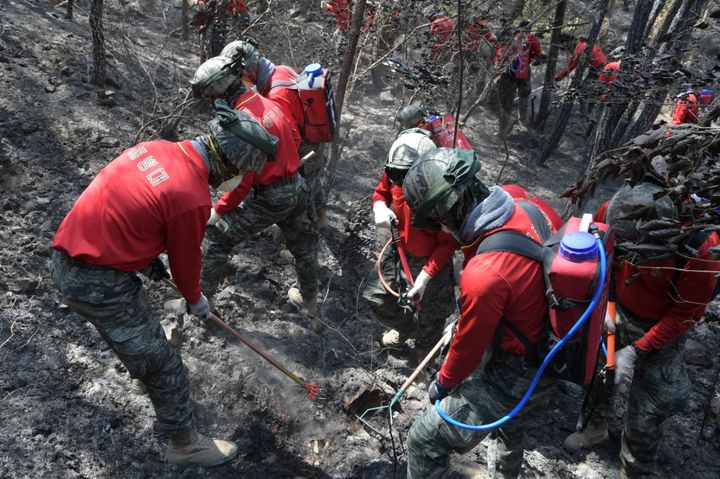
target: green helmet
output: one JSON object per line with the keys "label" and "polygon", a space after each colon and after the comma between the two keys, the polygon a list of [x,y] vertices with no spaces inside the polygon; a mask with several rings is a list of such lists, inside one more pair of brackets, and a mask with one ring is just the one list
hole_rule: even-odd
{"label": "green helmet", "polygon": [[223,56],[218,56],[209,59],[198,67],[190,84],[194,94],[199,98],[219,98],[235,94],[245,89],[231,59]]}
{"label": "green helmet", "polygon": [[389,168],[403,170],[408,170],[416,160],[429,151],[436,149],[436,146],[430,138],[430,133],[425,130],[417,128],[412,128],[403,131],[400,133],[390,148],[387,160],[386,159],[385,168]]}
{"label": "green helmet", "polygon": [[220,56],[226,57],[238,62],[243,70],[255,77],[258,67],[263,56],[261,52],[257,49],[258,43],[253,39],[249,37],[244,40],[240,40],[234,41],[225,46],[221,52]]}
{"label": "green helmet", "polygon": [[428,116],[428,112],[424,107],[417,105],[410,105],[403,108],[396,116],[396,121],[402,130],[404,130],[415,127]]}
{"label": "green helmet", "polygon": [[628,184],[623,185],[613,196],[608,205],[606,216],[606,223],[613,225],[616,229],[616,234],[621,241],[636,241],[640,235],[636,228],[639,220],[648,221],[654,219],[677,219],[678,213],[673,201],[666,193],[665,189],[653,183],[644,182],[633,187]]}
{"label": "green helmet", "polygon": [[[465,150],[445,148],[437,148],[427,152],[418,160],[412,166],[405,177],[403,185],[403,191],[406,202],[413,212],[413,225],[419,227],[429,227],[434,223],[442,223],[448,216],[469,187],[474,190],[474,184],[483,185],[476,176],[480,168],[480,163],[473,150]],[[483,188],[477,188],[478,192],[487,190]]]}

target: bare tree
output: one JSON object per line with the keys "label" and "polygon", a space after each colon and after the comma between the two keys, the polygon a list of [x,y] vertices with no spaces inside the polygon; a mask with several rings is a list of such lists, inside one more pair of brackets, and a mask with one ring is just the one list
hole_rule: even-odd
{"label": "bare tree", "polygon": [[[570,95],[566,95],[562,100],[561,111],[553,131],[545,143],[545,147],[535,160],[538,165],[544,165],[546,160],[555,151],[561,140],[570,118],[574,101],[574,96]],[[586,47],[581,57],[580,63],[572,79],[569,89],[572,92],[576,92],[580,86],[583,76],[592,48],[596,41],[603,21],[606,13],[609,0],[601,0],[599,9],[588,37]]]}
{"label": "bare tree", "polygon": [[67,0],[66,11],[66,18],[72,20],[73,18],[73,14],[74,0]]}
{"label": "bare tree", "polygon": [[182,40],[188,40],[189,36],[188,12],[188,0],[181,0],[181,22]]}
{"label": "bare tree", "polygon": [[103,0],[92,0],[90,9],[89,22],[92,34],[93,50],[93,71],[91,80],[93,84],[102,86],[105,82],[106,69],[105,46],[103,27],[102,18],[103,20]]}
{"label": "bare tree", "polygon": [[566,11],[567,1],[563,0],[557,4],[553,24],[553,28],[551,38],[551,44],[549,52],[544,83],[535,128],[542,130],[549,115],[550,102],[554,88],[554,79],[560,47],[560,39]]}

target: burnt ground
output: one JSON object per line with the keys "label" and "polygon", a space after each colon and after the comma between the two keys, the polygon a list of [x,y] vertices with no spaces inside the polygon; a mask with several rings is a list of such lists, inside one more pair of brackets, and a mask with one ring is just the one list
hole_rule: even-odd
{"label": "burnt ground", "polygon": [[[183,88],[199,62],[196,45],[166,33],[176,28],[177,7],[108,3],[109,83],[103,90],[88,84],[91,46],[87,26],[87,1],[78,2],[75,21],[68,21],[54,2],[0,0],[0,189],[2,196],[0,267],[0,477],[156,477],[369,478],[403,476],[402,442],[412,421],[429,406],[422,385],[409,389],[394,418],[399,461],[396,469],[390,442],[362,427],[353,414],[388,397],[411,372],[409,349],[382,350],[377,342],[383,330],[358,298],[379,246],[371,220],[369,197],[394,134],[391,124],[399,103],[389,88],[379,93],[364,82],[348,101],[344,117],[350,129],[329,208],[329,219],[320,255],[323,300],[319,328],[297,312],[284,298],[295,277],[290,263],[284,259],[279,231],[271,228],[236,249],[231,272],[216,302],[226,321],[287,365],[320,385],[320,399],[310,403],[305,393],[221,330],[192,318],[185,319],[179,348],[190,373],[198,426],[204,432],[239,442],[240,459],[214,470],[163,464],[164,443],[154,433],[152,408],[147,398],[130,393],[127,372],[90,325],[66,309],[47,275],[53,231],[91,178],[125,147],[157,133],[162,126],[147,120],[169,111],[185,94]],[[688,356],[693,387],[687,412],[668,421],[660,449],[658,477],[720,478],[720,447],[711,424],[706,425],[706,441],[699,434],[720,356],[720,329],[715,322],[697,326]],[[611,442],[588,453],[567,454],[560,443],[574,428],[583,393],[577,386],[564,385],[530,430],[522,478],[612,478],[618,467],[619,420],[615,420]],[[562,207],[556,196],[579,175],[582,139],[581,126],[569,133],[545,170],[527,164],[542,141],[516,132],[509,137],[510,154],[502,182],[517,182]],[[287,31],[277,43],[269,33],[278,18],[260,19],[256,28],[270,58],[300,66],[313,59],[313,45],[326,41],[327,24],[319,14],[290,6],[277,14]],[[465,132],[478,149],[487,183],[494,183],[505,157],[497,137],[495,116],[481,111],[469,121]],[[453,457],[451,477],[484,477],[485,442],[468,454]],[[210,114],[205,104],[187,109],[176,134],[181,138],[199,134]],[[148,283],[147,292],[161,319],[177,319],[163,310],[163,303],[175,296],[168,288]],[[286,42],[301,23],[307,33],[297,42]],[[376,428],[386,430],[383,418],[373,417]]]}

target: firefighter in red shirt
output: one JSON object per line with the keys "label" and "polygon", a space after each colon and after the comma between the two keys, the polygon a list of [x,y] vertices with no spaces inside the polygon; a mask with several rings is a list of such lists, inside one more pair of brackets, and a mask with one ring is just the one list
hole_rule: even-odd
{"label": "firefighter in red shirt", "polygon": [[[636,252],[623,253],[623,244],[638,242],[638,219],[627,219],[631,215],[643,210],[642,220],[647,224],[652,219],[677,219],[677,207],[667,195],[665,189],[645,181],[634,187],[625,184],[598,212],[597,218],[616,227],[617,248],[613,267],[617,309],[616,323],[606,320],[608,327],[616,332],[617,347],[615,373],[615,384],[630,383],[630,392],[621,444],[621,478],[646,478],[652,475],[657,450],[662,434],[662,422],[686,408],[691,388],[682,356],[686,332],[701,320],[716,288],[720,263],[708,250],[720,244],[717,232],[700,232],[690,239],[691,250],[698,252],[688,257],[671,256],[665,259],[638,261]],[[610,416],[610,402],[603,382],[595,382],[585,408],[586,427],[565,439],[565,447],[574,451],[601,443],[608,439],[607,420]]]}
{"label": "firefighter in red shirt", "polygon": [[431,138],[437,147],[446,147],[450,148],[455,147],[462,149],[473,149],[472,145],[459,127],[457,130],[457,136],[455,136],[455,119],[453,114],[449,112],[444,114],[430,114],[425,107],[417,105],[409,105],[401,110],[396,117],[396,121],[402,130],[413,128],[421,128],[431,133]]}
{"label": "firefighter in red shirt", "polygon": [[676,125],[686,123],[697,123],[699,116],[698,106],[699,108],[700,89],[698,88],[692,89],[692,88],[676,96],[676,102],[671,121],[672,125]]}
{"label": "firefighter in red shirt", "polygon": [[317,248],[319,237],[309,199],[309,189],[299,172],[300,164],[298,153],[301,139],[291,117],[276,103],[260,95],[254,87],[250,75],[245,69],[237,73],[225,67],[232,65],[232,60],[226,57],[214,57],[199,67],[193,80],[193,85],[203,85],[203,89],[195,88],[196,93],[202,96],[222,96],[231,101],[234,108],[248,114],[262,124],[269,133],[279,139],[275,155],[259,173],[252,172],[244,175],[239,183],[219,200],[212,209],[206,238],[207,248],[202,275],[203,287],[210,295],[214,294],[224,277],[228,257],[234,247],[245,239],[275,224],[281,229],[288,249],[294,255],[298,286],[290,288],[288,295],[291,302],[307,313],[314,314],[317,308]]}
{"label": "firefighter in red shirt", "polygon": [[[201,246],[211,205],[208,184],[214,187],[238,173],[261,171],[267,156],[243,141],[216,119],[210,123],[211,134],[180,142],[152,141],[139,144],[125,151],[101,170],[78,199],[59,227],[54,238],[51,277],[69,307],[92,323],[126,367],[136,386],[145,388],[153,404],[161,430],[171,438],[165,456],[168,462],[178,464],[218,465],[232,459],[237,453],[237,447],[233,442],[210,439],[198,433],[194,426],[187,374],[179,353],[168,342],[148,303],[137,271],[156,281],[169,276],[158,255],[166,251],[174,281],[184,297],[185,307],[192,314],[205,319],[210,313],[209,303],[200,288]],[[278,141],[256,126],[270,146]],[[247,115],[237,113],[233,118],[254,123]]]}
{"label": "firefighter in red shirt", "polygon": [[441,10],[436,10],[431,6],[432,12],[429,16],[430,23],[428,31],[428,43],[430,50],[430,55],[433,60],[437,60],[444,51],[450,50],[449,43],[453,30],[453,21]]}
{"label": "firefighter in red shirt", "polygon": [[[420,227],[438,223],[459,240],[466,258],[460,286],[460,319],[445,362],[428,392],[430,401],[441,400],[442,408],[452,417],[466,423],[479,424],[495,420],[507,414],[519,401],[528,388],[535,370],[526,363],[524,346],[509,329],[500,327],[502,317],[533,342],[537,342],[546,326],[548,309],[543,270],[538,262],[515,253],[503,252],[475,254],[478,244],[488,235],[501,230],[510,230],[539,239],[529,216],[502,187],[486,188],[476,176],[480,166],[473,152],[440,148],[413,165],[405,177],[402,191],[413,214],[413,222]],[[466,452],[483,440],[486,434],[452,427],[442,420],[434,409],[430,409],[412,425],[407,438],[409,479],[441,477],[448,467],[451,452]],[[544,403],[555,381],[544,378],[524,409],[509,422],[500,428],[488,455],[489,476],[517,477],[521,471],[525,434],[529,419],[528,411]],[[543,214],[551,231],[556,231],[548,217]]]}
{"label": "firefighter in red shirt", "polygon": [[276,65],[264,56],[257,48],[257,44],[251,37],[244,40],[231,42],[222,50],[221,55],[233,59],[239,56],[243,57],[244,72],[257,89],[260,94],[276,103],[284,111],[286,118],[291,118],[302,139],[299,151],[300,159],[314,151],[313,156],[304,162],[301,168],[301,173],[311,191],[311,203],[314,207],[314,214],[319,227],[326,226],[325,204],[326,199],[322,186],[321,176],[327,161],[324,151],[324,144],[311,143],[302,138],[306,120],[303,105],[295,85],[299,77],[298,72],[290,66],[284,65]]}
{"label": "firefighter in red shirt", "polygon": [[[587,41],[584,37],[576,38],[570,35],[566,35],[563,39],[564,43],[568,49],[573,52],[568,62],[568,65],[557,74],[554,79],[556,82],[562,80],[579,66],[581,58],[587,46]],[[599,76],[603,68],[608,62],[607,58],[596,42],[592,47],[589,59],[588,58],[589,72],[588,77],[595,79]]]}
{"label": "firefighter in red shirt", "polygon": [[[427,131],[414,128],[401,132],[390,149],[383,173],[372,197],[375,226],[379,229],[390,229],[391,223],[396,222],[400,238],[400,246],[405,250],[409,266],[415,279],[415,285],[407,293],[408,299],[421,301],[421,307],[417,313],[417,323],[413,322],[412,311],[402,308],[398,301],[383,285],[377,275],[373,276],[364,291],[363,296],[379,321],[393,329],[383,335],[382,344],[387,347],[398,346],[411,337],[415,337],[415,352],[419,363],[425,357],[442,335],[446,318],[455,311],[454,282],[452,258],[458,246],[452,236],[444,232],[421,229],[411,227],[411,212],[404,200],[402,189],[403,178],[412,164],[426,153],[436,149]],[[404,293],[399,286],[400,281],[398,277],[401,267],[395,252],[388,248],[382,259],[382,272],[385,281],[395,292]]]}
{"label": "firefighter in red shirt", "polygon": [[521,124],[525,125],[528,120],[528,113],[531,91],[531,65],[534,60],[542,58],[542,51],[538,37],[528,30],[529,22],[523,19],[518,25],[511,39],[501,40],[496,47],[495,68],[500,74],[497,85],[500,104],[498,109],[500,133],[506,135],[511,131],[514,123],[513,105],[516,92],[518,96],[518,113]]}

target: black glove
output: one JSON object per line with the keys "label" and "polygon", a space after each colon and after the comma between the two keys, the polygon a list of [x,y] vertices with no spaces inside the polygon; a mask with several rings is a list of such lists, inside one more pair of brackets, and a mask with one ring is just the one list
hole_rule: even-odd
{"label": "black glove", "polygon": [[441,400],[449,394],[450,390],[449,388],[445,388],[439,381],[438,379],[435,379],[430,385],[428,389],[428,395],[430,403],[434,405],[437,400]]}
{"label": "black glove", "polygon": [[164,264],[160,258],[157,257],[147,265],[141,272],[145,276],[149,279],[155,282],[160,281],[163,279],[170,279],[170,275],[166,269]]}

